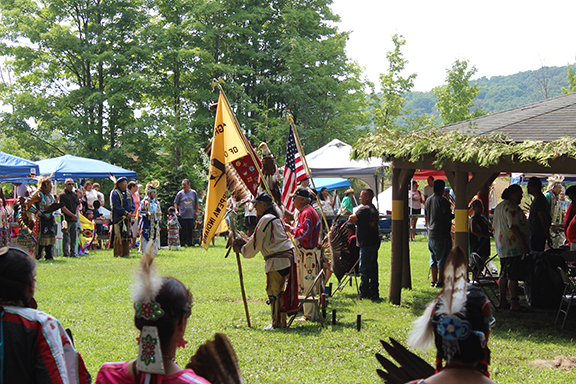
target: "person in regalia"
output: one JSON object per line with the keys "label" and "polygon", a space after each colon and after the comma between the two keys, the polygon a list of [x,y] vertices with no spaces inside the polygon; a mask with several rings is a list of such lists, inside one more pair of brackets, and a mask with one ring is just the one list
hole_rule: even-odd
{"label": "person in regalia", "polygon": [[130,220],[133,215],[134,209],[134,205],[131,193],[127,189],[127,181],[126,177],[119,177],[116,181],[115,186],[110,195],[112,211],[113,238],[114,257],[128,257],[130,253],[131,234],[130,229]]}
{"label": "person in regalia", "polygon": [[259,252],[263,255],[265,262],[265,270],[267,277],[267,284],[266,289],[268,296],[268,303],[271,307],[272,323],[264,329],[282,328],[286,326],[286,317],[296,312],[298,307],[297,276],[295,264],[295,253],[294,248],[285,231],[281,218],[281,212],[273,201],[272,196],[266,192],[260,192],[252,202],[257,213],[258,221],[253,235],[247,239],[238,238],[234,242],[234,250],[241,253],[246,258],[252,258]]}
{"label": "person in regalia", "polygon": [[147,243],[152,240],[156,245],[156,249],[160,249],[160,222],[162,213],[159,201],[156,199],[157,189],[159,182],[155,180],[146,185],[146,196],[140,203],[139,215],[140,217],[139,227],[140,237],[140,251],[143,252],[146,248]]}

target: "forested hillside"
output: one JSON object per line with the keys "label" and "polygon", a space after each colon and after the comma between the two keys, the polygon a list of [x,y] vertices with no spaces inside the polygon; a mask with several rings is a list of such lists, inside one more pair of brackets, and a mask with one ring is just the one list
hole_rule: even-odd
{"label": "forested hillside", "polygon": [[[488,113],[492,113],[528,104],[549,98],[562,95],[562,87],[568,87],[567,72],[568,66],[562,67],[543,67],[539,70],[522,72],[506,76],[495,76],[490,78],[482,77],[472,81],[480,86],[481,90],[476,99],[475,105]],[[435,106],[437,99],[436,95],[431,91],[429,92],[410,92],[406,97],[405,110],[411,110],[410,117],[414,117],[424,114],[439,115]],[[442,123],[438,118],[438,124]]]}

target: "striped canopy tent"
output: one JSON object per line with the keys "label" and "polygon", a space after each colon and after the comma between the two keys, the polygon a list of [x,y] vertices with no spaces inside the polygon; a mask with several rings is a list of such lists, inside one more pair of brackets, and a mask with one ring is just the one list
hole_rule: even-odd
{"label": "striped canopy tent", "polygon": [[351,159],[352,146],[337,139],[335,139],[317,150],[306,155],[306,159],[311,172],[314,178],[326,177],[355,178],[362,180],[368,184],[374,191],[378,196],[380,182],[383,178],[384,170],[388,165],[380,157],[370,157],[365,160],[357,160]]}

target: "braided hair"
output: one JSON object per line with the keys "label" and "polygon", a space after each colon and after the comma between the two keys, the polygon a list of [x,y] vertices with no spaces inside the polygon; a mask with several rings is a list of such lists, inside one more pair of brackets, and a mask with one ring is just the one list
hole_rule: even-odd
{"label": "braided hair", "polygon": [[181,324],[183,315],[190,317],[193,301],[193,297],[189,289],[179,280],[173,277],[162,277],[162,284],[160,290],[154,300],[164,310],[164,315],[155,320],[149,319],[147,320],[143,318],[135,316],[134,321],[136,328],[141,331],[143,327],[147,325],[157,327],[160,340],[160,344],[162,348],[166,348],[170,343],[172,336],[176,330],[176,326]]}

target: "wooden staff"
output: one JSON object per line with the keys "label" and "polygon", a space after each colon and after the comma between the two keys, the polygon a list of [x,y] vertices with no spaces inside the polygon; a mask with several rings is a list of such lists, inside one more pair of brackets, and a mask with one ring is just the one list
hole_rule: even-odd
{"label": "wooden staff", "polygon": [[[250,319],[249,312],[245,290],[244,286],[242,269],[240,255],[237,251],[236,253],[236,257],[238,268],[242,297],[246,314],[247,322],[248,327],[251,327],[251,323]],[[230,228],[232,239],[231,248],[233,248],[237,233],[236,228],[236,223],[237,215],[235,211],[229,210],[228,214],[230,221]]]}

